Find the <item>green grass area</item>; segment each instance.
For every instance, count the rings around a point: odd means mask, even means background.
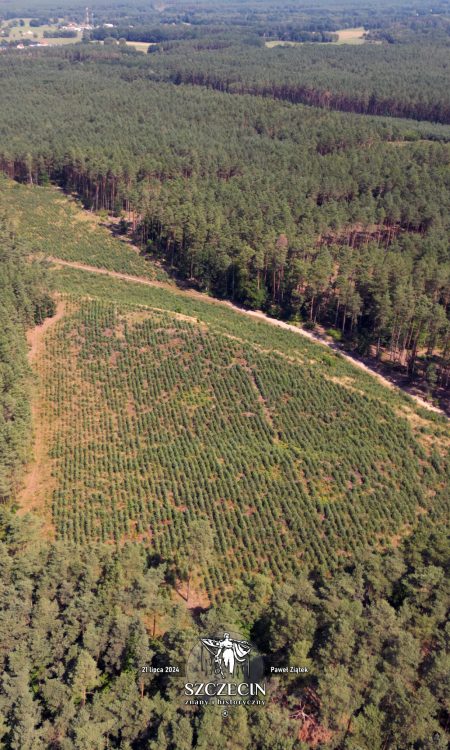
[[[364,44],[366,40],[364,39],[365,29],[362,27],[343,29],[331,33],[338,34],[338,39],[336,41],[323,43],[325,44],[340,45],[357,45]],[[265,46],[270,49],[278,46],[285,47],[294,47],[304,45],[305,42],[278,40],[270,40],[265,42]]]
[[[81,41],[82,36],[81,32],[77,32],[77,38],[69,38],[59,37],[44,39],[40,39],[41,42],[45,43],[49,46],[59,46],[72,44]]]
[[[298,572],[305,563],[330,569],[348,557],[360,558],[370,546],[389,545],[396,535],[414,526],[419,509],[430,507],[429,482],[439,483],[406,418],[400,418],[389,402],[366,395],[358,378],[343,378],[339,362],[306,341],[295,342],[296,357],[270,351],[269,329],[264,348],[255,342],[262,331],[250,320],[241,340],[218,332],[216,325],[177,312],[124,305],[121,299],[129,288],[131,303],[138,293],[132,284],[109,284],[109,299],[79,301],[80,293],[93,293],[78,272],[58,274],[60,289],[71,274],[79,292],[71,298],[68,313],[48,335],[45,356],[40,363],[42,416],[48,428],[48,452],[55,485],[52,503],[54,524],[59,537],[75,541],[135,539],[148,544],[165,559],[185,540],[190,521],[205,515],[215,530],[216,559],[206,574],[210,596],[243,572],[259,571],[278,577]],[[166,290],[138,289],[160,307]],[[204,306],[205,318],[221,324],[222,309]],[[167,307],[177,308],[171,295],[164,301]]]
[[[285,46],[298,46],[304,44],[304,42],[300,42],[280,40],[270,40],[265,42],[265,46],[270,49],[280,46],[284,47]]]
[[[342,336],[342,331],[338,329],[329,328],[327,329],[326,330],[326,334],[331,337],[334,341],[338,342],[342,341],[343,335]]]
[[[9,34],[6,38],[10,41],[19,41],[27,39],[33,40],[37,40],[43,36],[44,31],[54,31],[57,27],[53,25],[45,25],[37,27],[30,27],[30,22],[31,18],[25,18],[21,19],[14,19],[14,21],[3,21],[0,26],[1,31],[9,30]],[[20,25],[20,21],[23,21],[23,25]]]
[[[84,262],[83,263],[129,274],[143,276],[153,279],[167,280],[167,276],[162,269],[148,261],[126,242],[112,236],[110,230],[101,224],[109,222],[88,211],[83,210],[77,202],[54,188],[22,185],[0,177],[0,212],[8,216],[8,223],[21,239],[27,243],[31,250],[67,260]]]
[[[5,39],[8,41],[16,41],[18,42],[28,40],[41,43],[43,42],[50,45],[61,45],[74,43],[81,40],[82,35],[81,31],[77,31],[77,36],[73,38],[67,38],[59,37],[46,39],[43,32],[55,32],[58,28],[56,24],[47,24],[35,27],[30,26],[31,18],[23,18],[0,22],[0,32],[10,31],[6,37],[4,33],[0,35],[0,40]],[[21,20],[24,25],[19,25]],[[17,26],[13,24],[17,21]]]

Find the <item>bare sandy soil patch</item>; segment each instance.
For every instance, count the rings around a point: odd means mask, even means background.
[[[355,44],[353,45],[363,44],[365,41],[364,37],[365,31],[365,27],[354,27],[356,28],[351,28],[339,30],[336,32],[338,36],[338,40],[337,44]]]
[[[54,533],[49,506],[49,501],[52,491],[53,479],[49,459],[47,454],[48,438],[45,419],[43,417],[39,391],[41,385],[37,384],[32,397],[31,409],[34,435],[33,450],[33,455],[28,466],[23,486],[17,497],[19,516],[31,511],[38,511],[45,522],[44,528],[49,537],[53,537]],[[29,346],[28,358],[30,363],[36,366],[45,346],[45,338],[46,332],[61,320],[65,311],[65,305],[62,300],[58,300],[55,315],[27,332],[27,339]]]

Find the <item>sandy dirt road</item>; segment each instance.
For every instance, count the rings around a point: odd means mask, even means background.
[[[34,434],[33,447],[33,453],[25,474],[23,486],[17,497],[19,508],[18,513],[22,515],[30,511],[36,510],[46,521],[45,529],[49,536],[53,536],[53,528],[45,507],[48,496],[49,483],[51,479],[46,450],[47,443],[44,422],[41,417],[37,395],[35,392],[32,397],[31,406],[33,430]],[[58,299],[55,315],[27,332],[27,341],[29,346],[28,357],[30,364],[35,364],[45,344],[45,334],[51,328],[63,317],[65,309],[64,302]]]

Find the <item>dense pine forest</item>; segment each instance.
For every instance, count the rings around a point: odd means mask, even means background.
[[[1,534],[2,609],[0,617],[2,688],[0,695],[2,745],[9,750],[138,748],[148,750],[176,750],[194,748],[201,750],[305,750],[312,747],[445,749],[446,694],[445,615],[447,602],[445,541],[441,532],[423,532],[410,540],[404,550],[373,556],[329,580],[309,581],[305,576],[274,585],[262,576],[241,583],[227,607],[212,609],[201,617],[203,632],[225,621],[253,623],[252,636],[271,656],[271,665],[301,662],[311,668],[308,677],[285,676],[271,680],[271,702],[265,707],[251,712],[237,706],[225,721],[219,712],[207,707],[194,714],[179,709],[180,679],[155,674],[142,677],[140,667],[145,664],[184,663],[186,649],[200,630],[194,623],[183,622],[183,612],[172,602],[164,582],[164,567],[152,564],[144,548],[131,544],[116,552],[107,546],[86,550],[57,543],[43,545],[38,527],[2,511]],[[152,635],[154,617],[163,636]]]
[[[331,109],[375,115],[385,115],[446,123],[450,123],[450,103],[447,83],[448,45],[437,46],[412,44],[407,46],[365,45],[358,53],[358,66],[355,68],[355,52],[352,47],[315,45],[267,48],[251,45],[238,48],[230,43],[213,50],[197,50],[192,43],[174,44],[161,56],[157,54],[159,48],[150,50],[155,56],[151,63],[173,82],[207,86],[223,91],[254,94]]]
[[[363,354],[380,355],[427,380],[431,389],[448,385],[450,347],[448,317],[449,270],[447,244],[449,195],[447,130],[438,125],[350,115],[247,96],[234,96],[202,87],[161,83],[153,60],[166,67],[173,54],[142,55],[95,49],[86,45],[69,50],[34,52],[29,57],[5,52],[0,62],[5,104],[0,118],[4,136],[0,156],[2,169],[11,177],[30,184],[56,183],[78,194],[88,208],[120,214],[143,248],[193,283],[210,292],[275,314],[333,328]]]
[[[448,406],[450,371],[450,196],[450,2],[318,0],[313,4],[289,0],[173,0],[148,6],[136,1],[99,0],[88,9],[76,0],[0,0],[0,748],[16,750],[444,750],[448,745],[449,422],[301,333],[312,332],[389,371],[437,405]],[[235,707],[226,714],[214,706],[186,707],[182,697],[186,656],[198,638],[226,628],[250,639],[264,656],[268,697],[265,707]],[[45,29],[46,49],[11,37],[16,28]],[[243,314],[249,308],[292,323],[300,330],[286,330]],[[179,666],[180,674],[142,673],[149,667]],[[292,666],[307,671],[271,675],[270,668]],[[62,37],[71,43],[63,49],[51,45]]]

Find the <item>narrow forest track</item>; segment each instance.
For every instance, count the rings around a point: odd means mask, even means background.
[[[26,336],[29,347],[28,354],[28,359],[31,364],[36,359],[42,348],[44,343],[44,336],[47,330],[52,327],[63,317],[65,309],[65,305],[62,300],[58,299],[55,314],[51,317],[45,319],[43,323],[34,327],[27,332]]]
[[[33,444],[33,454],[27,468],[23,486],[17,496],[18,514],[22,515],[31,511],[37,511],[45,521],[44,529],[47,536],[54,538],[54,529],[46,503],[51,482],[51,475],[47,452],[47,439],[45,421],[42,417],[40,409],[40,400],[38,392],[40,385],[39,383],[35,386],[31,401],[32,424],[34,437]],[[27,331],[27,341],[29,346],[28,359],[36,374],[36,364],[45,345],[45,336],[47,331],[58,323],[64,315],[65,305],[62,300],[58,298],[55,315],[50,318],[46,318],[44,322]]]
[[[332,350],[356,367],[375,378],[388,389],[401,391],[406,394],[420,406],[430,411],[447,416],[443,410],[431,404],[420,396],[409,392],[407,388],[396,384],[356,356],[344,351],[336,342],[326,340],[311,332],[277,319],[270,317],[261,311],[245,309],[227,300],[219,300],[192,289],[182,290],[169,283],[109,270],[104,268],[92,266],[80,262],[63,260],[49,255],[47,259],[57,265],[64,266],[80,270],[108,276],[122,280],[154,287],[164,288],[175,294],[197,299],[212,304],[227,307],[242,315],[248,316],[299,335]]]
[[[261,311],[253,311],[249,310],[244,312],[249,315],[265,321],[304,336],[315,342],[323,345],[334,351],[353,365],[374,377],[385,386],[393,390],[398,390],[405,393],[423,408],[441,414],[445,416],[445,412],[441,409],[431,404],[419,396],[411,393],[405,388],[399,386],[392,382],[386,377],[355,356],[346,352],[334,342],[326,340],[310,332],[276,319],[271,319]]]

